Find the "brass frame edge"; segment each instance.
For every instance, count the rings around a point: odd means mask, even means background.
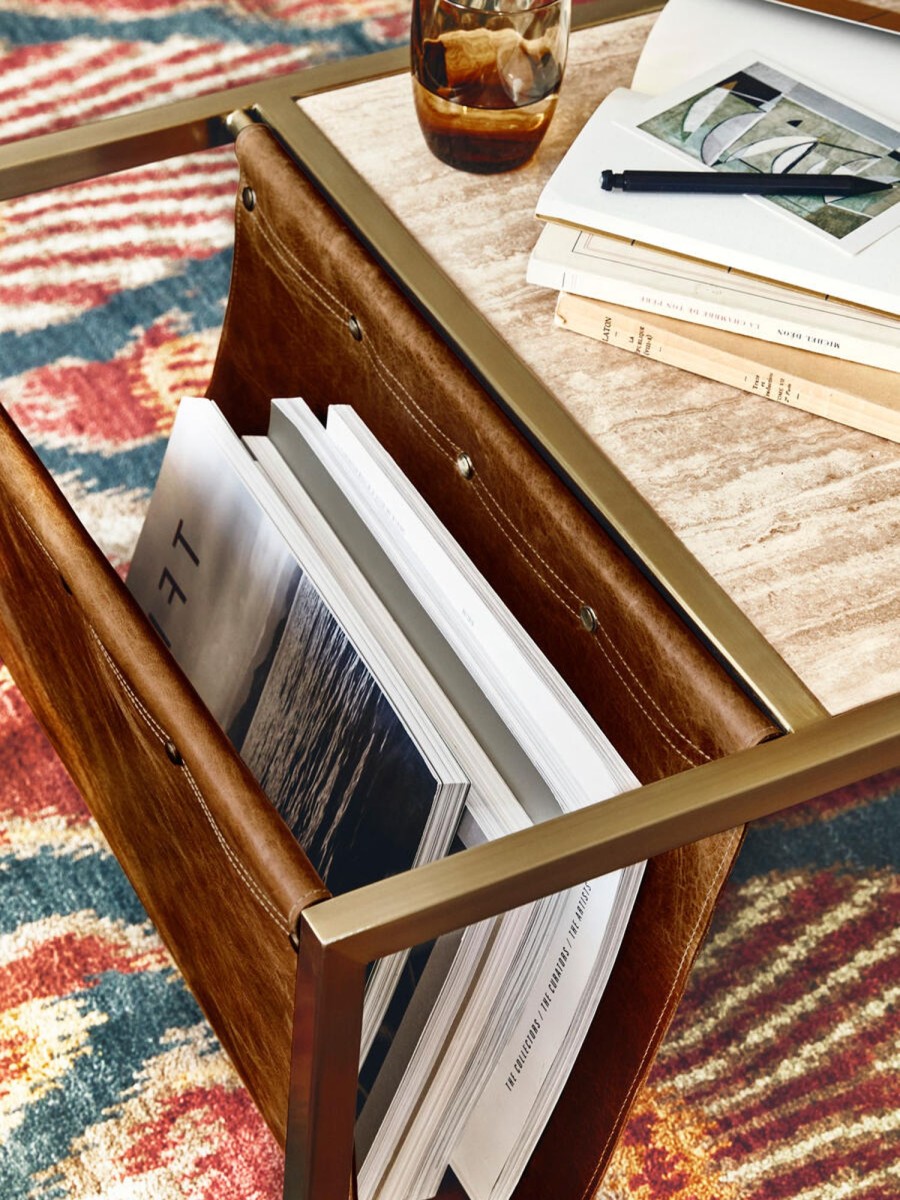
[[[347,1037],[358,1052],[364,995],[362,964],[686,843],[769,814],[896,765],[900,751],[900,696],[892,696],[731,756],[614,797],[581,810],[305,909],[300,920],[297,1008],[308,1019],[295,1022],[291,1101],[286,1152],[285,1200],[332,1200],[352,1185],[352,1132],[358,1056],[347,1052]]]
[[[0,145],[0,200],[57,187],[224,144],[231,139],[224,120],[233,110],[253,108],[273,95],[298,99],[316,92],[350,86],[409,69],[408,49],[402,46],[385,51],[327,63],[276,76],[270,79],[220,90]],[[641,4],[631,0],[592,0],[580,6],[572,23],[575,29],[659,10],[664,0]]]
[[[870,703],[786,735],[612,797],[588,807],[305,909],[302,919],[318,940],[363,963],[676,847],[756,820],[900,764],[900,698],[900,694]]]
[[[0,200],[227,143],[232,136],[227,117],[237,109],[267,122],[301,167],[319,186],[402,287],[440,329],[474,371],[520,423],[545,456],[601,518],[713,650],[784,730],[799,729],[828,715],[823,705],[605,454],[556,402],[547,388],[475,311],[470,303],[300,109],[295,101],[323,90],[348,86],[408,70],[408,53],[403,47],[374,55],[327,64],[35,138],[0,146]],[[661,3],[635,4],[633,0],[595,0],[575,10],[574,29],[658,11]]]
[[[352,1148],[364,993],[363,966],[325,945],[307,931],[301,933],[295,988],[295,1014],[305,1014],[306,1020],[293,1020],[283,1200],[341,1200],[355,1192]]]
[[[690,623],[784,730],[799,729],[828,715],[824,706],[594,441],[558,403],[544,383],[522,361],[425,250],[414,239],[376,193],[293,100],[274,96],[256,107],[259,116],[379,260],[531,438],[536,447],[588,503],[644,567]]]
[[[0,201],[73,183],[225,144],[232,140],[225,118],[235,110],[251,110],[271,95],[289,95],[299,98],[314,92],[349,86],[400,72],[408,67],[408,53],[401,47],[370,55],[327,63],[246,85],[237,86],[42,135],[0,145]]]

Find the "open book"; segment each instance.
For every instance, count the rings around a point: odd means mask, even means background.
[[[352,412],[340,411],[330,437],[299,400],[277,403],[270,438],[239,440],[210,400],[183,400],[128,584],[328,883],[348,888],[635,786],[634,777],[550,666],[438,525]],[[596,1010],[635,899],[642,867],[619,871],[374,965],[367,984],[361,1056],[357,1147],[361,1196],[429,1198],[450,1172],[474,1200],[502,1200],[510,1195],[556,1102]],[[426,530],[433,570],[413,569],[413,576],[444,579],[430,592],[408,584],[410,538],[404,553],[377,529],[383,521]],[[485,649],[477,628],[463,640],[445,613],[473,612],[480,603],[479,629],[491,628],[495,645]],[[542,694],[547,727],[529,726],[522,700]],[[501,680],[484,679],[484,664],[501,644],[505,656]],[[393,772],[382,792],[363,785],[381,769]],[[458,576],[441,575],[442,553]],[[315,815],[295,822],[296,811]]]
[[[605,99],[588,122],[541,193],[536,212],[541,219],[624,238],[887,313],[900,314],[900,102],[895,85],[899,40],[893,29],[858,24],[766,0],[669,0],[648,38],[629,89],[618,89]],[[860,174],[898,184],[886,191],[844,199],[814,194],[790,198],[603,191],[600,171],[631,168]]]

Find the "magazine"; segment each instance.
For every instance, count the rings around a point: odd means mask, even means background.
[[[129,577],[129,587],[332,891],[345,890],[528,826],[636,785],[633,776],[557,675],[351,411],[335,409],[330,434],[299,400],[275,402],[269,438],[238,439],[210,400],[183,400]],[[638,864],[374,963],[367,978],[358,1088],[357,1156],[362,1199],[429,1200],[445,1179],[455,1179],[472,1200],[508,1200],[554,1107],[594,1016],[643,874]],[[424,529],[429,540],[411,543],[431,566],[421,571],[379,528],[395,503],[400,527]],[[462,613],[471,621],[468,640],[460,635]],[[544,722],[526,713],[536,703],[544,709]],[[437,567],[444,554],[451,573]]]
[[[375,632],[392,626],[374,596],[357,605],[348,603],[349,583],[336,577],[210,400],[183,399],[127,579],[129,588],[332,892],[348,891],[444,855],[451,845],[469,788],[468,777],[416,692],[424,670],[397,630],[388,656]],[[368,980],[363,1046],[371,1046],[405,960],[400,954],[375,965]]]
[[[555,1104],[589,1027],[624,932],[643,869],[639,864],[464,931],[450,969],[415,1040],[407,1038],[403,1072],[392,1070],[389,1101],[371,1121],[363,1109],[358,1144],[360,1195],[428,1199],[449,1170],[473,1200],[503,1200],[510,1196]],[[636,785],[636,779],[553,668],[349,406],[331,406],[324,430],[301,399],[274,400],[269,437],[246,439],[265,470],[291,490],[277,460],[290,461],[308,481],[310,453],[328,471],[409,590],[436,625],[551,790],[553,803],[529,814],[533,820],[569,811]],[[468,835],[485,836],[474,816],[470,792]],[[363,562],[371,558],[364,539],[356,544]],[[490,1113],[488,1142],[483,1139],[483,1116]],[[376,1080],[373,1097],[387,1090]]]

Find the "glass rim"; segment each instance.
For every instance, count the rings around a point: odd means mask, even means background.
[[[532,15],[543,10],[563,6],[568,0],[531,0],[527,7],[516,9],[489,8],[475,7],[475,0],[439,0],[439,3],[449,8],[456,9],[462,12],[482,15],[486,17],[501,16],[512,17]]]

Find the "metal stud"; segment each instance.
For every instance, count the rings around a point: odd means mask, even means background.
[[[461,476],[465,479],[470,479],[474,476],[475,470],[474,465],[470,457],[465,453],[460,453],[457,457],[456,462],[456,466]]]
[[[363,335],[361,326],[357,318],[351,315],[348,320],[348,324],[349,330],[353,338],[358,341],[362,341]]]
[[[255,124],[254,120],[248,112],[239,109],[233,111],[225,117],[224,122],[225,126],[232,138],[236,140],[240,132],[244,129]]]
[[[598,624],[598,619],[595,611],[589,605],[582,605],[579,614],[581,623],[584,629],[589,632],[595,632]]]
[[[177,747],[171,739],[165,742],[165,751],[170,760],[174,765],[179,766],[183,765],[183,760]]]
[[[256,198],[254,190],[250,186],[246,186],[242,190],[241,197],[242,202],[246,210],[250,213],[255,208]]]

